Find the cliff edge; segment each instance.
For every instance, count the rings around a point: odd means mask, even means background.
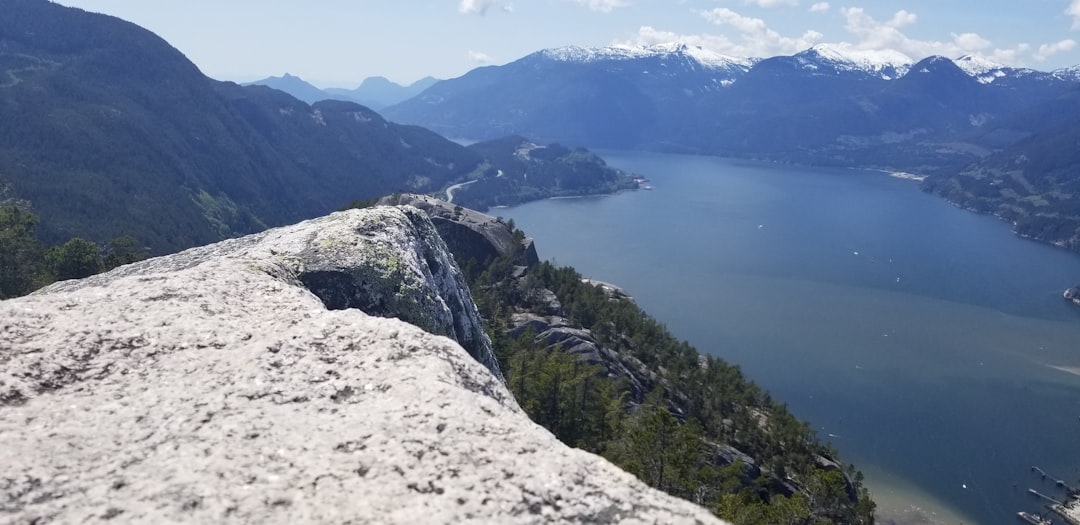
[[[224,522],[247,523],[345,522],[414,523],[479,522],[516,523],[565,522],[716,523],[706,510],[656,491],[597,456],[566,447],[526,417],[502,384],[469,292],[430,221],[415,208],[378,208],[350,211],[127,266],[86,280],[59,283],[28,297],[0,303],[0,522],[80,522],[99,519],[121,522]]]

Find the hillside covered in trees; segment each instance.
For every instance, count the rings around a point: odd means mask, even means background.
[[[571,149],[559,144],[540,145],[520,136],[515,135],[499,139],[472,144],[468,148],[485,159],[476,179],[457,188],[453,195],[453,202],[469,208],[483,210],[496,206],[510,206],[533,200],[555,197],[606,194],[638,187],[630,174],[608,166],[602,158],[584,148]]]
[[[449,242],[470,283],[476,301],[486,321],[511,392],[530,416],[566,443],[601,455],[653,486],[709,508],[719,516],[740,525],[815,524],[873,524],[875,506],[855,466],[841,464],[837,451],[818,439],[813,429],[741,373],[740,369],[711,353],[703,353],[675,337],[617,288],[585,279],[575,269],[542,262],[529,264],[531,243],[511,222],[504,227],[513,232],[513,249],[478,262],[471,247]]]

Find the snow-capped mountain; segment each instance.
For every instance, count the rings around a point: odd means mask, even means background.
[[[691,58],[703,67],[718,69],[740,68],[747,70],[760,60],[753,58],[737,58],[717,53],[700,47],[677,43],[638,47],[618,45],[599,48],[590,48],[578,46],[570,46],[545,50],[539,52],[544,56],[553,60],[577,63],[592,63],[608,61],[624,61],[657,58],[661,59],[681,56]]]
[[[1047,73],[1025,68],[1017,68],[997,63],[985,58],[969,55],[951,60],[964,72],[983,84],[990,84],[1003,78],[1025,78],[1047,76]]]
[[[827,44],[819,44],[792,56],[804,69],[827,74],[834,74],[844,72],[861,73],[886,80],[890,80],[901,77],[905,74],[914,62],[911,58],[897,51],[860,50],[847,46]]]
[[[1080,82],[1080,65],[1058,69],[1051,73],[1054,77],[1064,81],[1075,82]]]

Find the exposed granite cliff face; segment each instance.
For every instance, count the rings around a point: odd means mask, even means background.
[[[387,205],[409,205],[424,211],[430,218],[447,244],[464,261],[474,257],[478,263],[512,252],[515,241],[512,233],[506,225],[492,216],[425,195],[409,194],[399,194],[385,197],[378,202]],[[522,260],[515,263],[527,266],[539,262],[538,256],[532,238],[525,238],[522,242],[524,246]]]
[[[60,283],[32,296],[0,303],[0,522],[26,523],[111,521],[215,523],[382,522],[410,523],[479,522],[570,522],[706,523],[715,521],[705,510],[655,491],[596,456],[568,448],[526,418],[497,377],[452,340],[417,328],[454,337],[481,360],[489,359],[473,304],[446,249],[425,217],[414,209],[377,208],[338,214],[133,265],[83,281]]]

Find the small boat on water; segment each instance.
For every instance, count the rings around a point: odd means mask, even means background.
[[[1034,525],[1052,525],[1052,521],[1031,514],[1023,511],[1019,511],[1017,515],[1019,519],[1027,523]]]

